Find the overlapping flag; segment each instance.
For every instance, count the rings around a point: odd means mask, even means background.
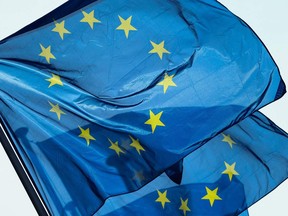
[[[287,178],[287,134],[261,114],[257,110],[285,94],[285,87],[276,65],[263,44],[247,25],[218,2],[209,0],[156,0],[119,0],[85,1],[75,0],[68,2],[39,20],[0,42],[0,110],[1,122],[48,210],[51,215],[235,215],[244,211]]]

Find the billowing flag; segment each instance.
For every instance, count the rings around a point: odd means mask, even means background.
[[[126,215],[191,215],[195,216],[208,215],[214,216],[233,215],[238,215],[261,198],[271,191],[288,177],[288,134],[283,131],[258,111],[236,125],[226,130],[189,155],[184,160],[183,180],[179,185],[174,183],[166,174],[163,174],[136,192],[115,197],[109,198],[105,204],[96,215],[105,215],[109,216]]]
[[[107,198],[124,193],[135,191],[155,178],[165,171],[173,182],[181,182],[182,177],[176,174],[184,168],[177,162],[200,147],[225,129],[244,119],[256,110],[278,98],[286,91],[276,66],[266,49],[251,29],[217,2],[208,1],[120,0],[102,1],[70,1],[46,16],[8,38],[0,42],[0,107],[1,121],[12,142],[48,209],[54,215],[64,215],[72,206],[79,215],[91,215],[97,212]]]

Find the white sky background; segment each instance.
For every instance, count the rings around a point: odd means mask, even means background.
[[[287,0],[220,0],[224,5],[241,18],[252,28],[265,44],[278,66],[285,82],[288,86],[288,17],[287,8],[288,4]],[[0,0],[0,39],[4,38],[37,19],[62,4],[66,0],[50,0],[46,1],[42,0]],[[2,147],[0,147],[0,215],[7,215],[11,216],[22,215],[36,216],[37,214],[7,156]],[[251,216],[268,216],[272,215],[283,216],[288,215],[287,197],[288,191],[288,180],[275,190],[250,208],[249,212]],[[278,101],[269,105],[261,111],[288,133],[288,93]]]

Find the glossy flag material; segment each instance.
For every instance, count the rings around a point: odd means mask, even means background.
[[[77,207],[77,215],[91,215],[97,212],[107,198],[139,189],[164,171],[176,182],[182,180],[174,175],[172,166],[225,129],[240,121],[261,107],[280,97],[286,91],[277,67],[261,42],[249,27],[220,4],[213,1],[115,0],[103,1],[71,1],[10,37],[0,42],[0,108],[1,120],[4,125],[51,213],[57,215],[65,214],[71,206]]]
[[[167,175],[163,174],[137,192],[109,198],[105,204],[96,215],[106,215],[108,216],[121,215],[191,215],[195,216],[206,215],[216,216],[231,215],[238,215],[261,198],[271,191],[281,183],[288,177],[288,134],[278,127],[261,113],[256,112],[236,125],[226,130],[211,140],[203,146],[184,158],[184,165],[183,178],[181,184],[175,184]]]

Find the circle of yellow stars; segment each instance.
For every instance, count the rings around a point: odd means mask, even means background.
[[[132,24],[132,16],[126,17],[128,18],[124,18],[118,14],[118,18],[121,24],[115,29],[118,31],[123,31],[127,40],[131,31],[138,31]],[[80,10],[83,16],[80,22],[83,23],[87,23],[89,27],[93,30],[96,24],[102,23],[101,21],[95,17],[95,10],[88,11]],[[73,34],[65,27],[65,19],[60,22],[54,21],[54,28],[50,31],[57,33],[62,40],[64,40],[66,35]],[[45,59],[48,64],[50,64],[52,60],[57,60],[52,51],[51,45],[45,46],[42,44],[40,44],[41,52],[39,55]],[[89,128],[83,128],[79,126],[80,133],[78,137],[83,138],[88,147],[92,141],[96,140],[92,135]],[[52,77],[45,80],[49,82],[48,88],[53,87],[57,85],[62,86],[64,85],[62,81],[60,76],[52,73]],[[139,139],[136,139],[129,135],[131,141],[130,146],[136,150],[139,155],[141,155],[141,152],[145,152],[144,147],[140,143]],[[55,104],[49,101],[48,101],[51,107],[50,111],[56,114],[58,120],[61,121],[61,116],[67,114],[60,108],[59,104]],[[109,149],[113,150],[119,156],[126,153],[121,147],[117,141],[113,142],[109,137],[108,139],[110,144]],[[159,57],[160,56],[164,55],[159,53]],[[156,54],[157,52],[157,46],[156,48]]]
[[[133,15],[125,18],[119,15],[118,14],[118,18],[120,23],[116,28],[117,31],[124,31],[125,36],[127,40],[131,31],[137,31],[137,29],[132,23]],[[158,126],[164,127],[165,125],[160,119],[162,115],[163,111],[155,115],[151,109],[149,112],[150,118],[144,123],[151,126],[151,130],[152,134],[153,134]],[[80,21],[82,23],[87,23],[92,30],[94,29],[94,25],[102,22],[95,17],[95,10],[88,11],[81,10],[83,17]],[[162,41],[158,44],[150,39],[150,43],[153,48],[147,53],[152,54],[157,54],[162,61],[164,54],[171,54],[165,47],[165,40]],[[52,60],[57,60],[52,51],[51,45],[45,46],[40,43],[41,53],[38,55],[44,58],[49,65]],[[72,34],[65,26],[65,19],[60,22],[54,21],[55,26],[52,30],[52,32],[58,33],[61,39],[64,40],[65,35]],[[163,86],[163,91],[165,95],[169,87],[175,87],[177,86],[173,79],[175,75],[170,75],[165,72],[163,80],[158,83],[159,86]],[[58,75],[52,74],[52,78],[48,79],[50,83],[49,87],[56,85],[63,85],[62,81]],[[60,120],[61,114],[63,114],[58,104],[57,111],[53,106],[52,109],[55,109],[59,120]],[[134,146],[134,143],[131,147],[135,147],[139,154],[142,149],[138,146]],[[88,139],[87,144],[91,141]]]
[[[127,40],[131,32],[138,31],[136,27],[131,24],[133,16],[129,16],[128,18],[124,18],[118,14],[120,25],[115,29],[118,31],[123,31]],[[155,114],[152,110],[149,110],[149,119],[143,124],[150,125],[152,134],[155,132],[157,127],[165,127],[165,125],[161,119],[163,112],[163,110]],[[158,55],[159,59],[163,59],[164,54],[168,55],[172,53],[165,48],[165,42],[164,40],[159,43],[149,40],[152,48],[148,53]],[[95,24],[101,23],[100,19],[95,18],[95,11],[93,10],[89,12],[82,11],[83,18],[79,21],[82,23],[87,23],[93,31]],[[216,200],[220,201],[222,199],[218,194],[218,187],[211,189],[205,186],[206,195],[201,198],[203,200],[208,200],[212,208]],[[174,75],[170,75],[166,72],[162,81],[161,81],[156,85],[163,86],[163,92],[165,95],[170,87],[177,87],[176,83],[173,81]],[[66,35],[72,34],[65,26],[65,20],[59,22],[54,21],[55,27],[51,30],[58,34],[63,41]],[[51,45],[45,46],[39,43],[41,51],[39,56],[44,58],[49,65],[51,61],[57,58],[53,55]],[[97,140],[90,134],[90,128],[84,128],[78,126],[80,132],[79,137],[82,138],[86,141],[87,146],[89,146],[91,141]],[[229,164],[224,160],[224,164],[226,168],[222,173],[228,175],[230,182],[234,175],[239,175],[239,173],[235,170],[236,162]],[[126,153],[121,147],[117,141],[113,142],[109,137],[108,141],[110,144],[109,148],[119,156]],[[158,197],[155,201],[161,203],[162,208],[164,209],[166,204],[171,202],[167,197],[167,189],[163,192],[158,191],[157,189]],[[56,114],[58,120],[61,121],[61,116],[66,114],[60,107],[59,105],[48,101],[51,107],[49,111]],[[131,141],[130,146],[134,148],[140,156],[145,150],[144,148],[140,143],[139,139],[136,139],[129,135]],[[51,78],[45,80],[49,82],[48,88],[55,86],[62,86],[64,85],[59,75],[53,74]],[[180,197],[181,205],[178,210],[182,210],[184,215],[191,211],[188,205],[188,198],[184,200]],[[231,148],[237,143],[228,135],[222,133],[223,137],[222,141],[228,143]],[[136,172],[134,178],[145,179],[143,172]]]

